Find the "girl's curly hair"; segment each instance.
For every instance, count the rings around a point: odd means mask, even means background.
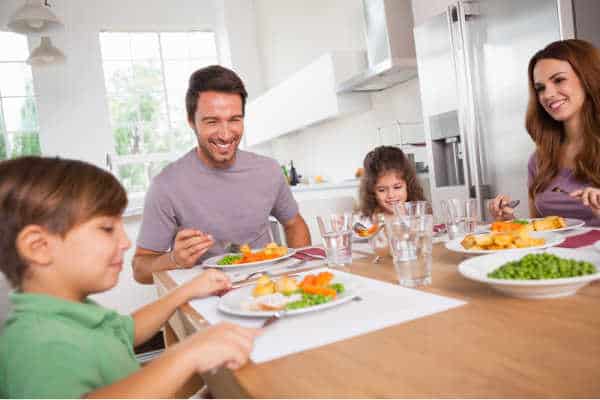
[[[375,191],[375,186],[379,177],[387,173],[391,172],[395,173],[406,182],[407,188],[407,201],[418,201],[425,200],[422,188],[416,177],[416,172],[411,162],[401,149],[391,146],[381,146],[374,149],[367,154],[363,162],[364,174],[361,180],[360,189],[360,212],[366,216],[372,216],[378,207]]]

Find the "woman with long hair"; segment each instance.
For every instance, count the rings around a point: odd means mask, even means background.
[[[556,215],[584,220],[587,225],[600,226],[600,51],[584,40],[571,39],[552,43],[535,54],[530,61],[528,69],[529,90],[530,94],[526,117],[526,129],[536,145],[536,150],[529,160],[528,169],[529,214],[532,218]],[[505,205],[511,200],[507,195],[499,195],[489,203],[490,214],[497,219],[512,219],[515,211]]]

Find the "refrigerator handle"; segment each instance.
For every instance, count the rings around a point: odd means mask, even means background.
[[[467,78],[465,74],[465,61],[464,56],[465,44],[462,37],[459,8],[459,2],[449,6],[446,13],[449,32],[450,34],[450,43],[455,75],[457,86],[458,121],[463,150],[464,174],[466,189],[466,195],[470,196],[470,188],[475,184],[471,166],[472,161],[470,156],[471,152],[470,143],[471,139],[468,133],[468,117],[469,113],[467,104],[469,96],[467,82]]]
[[[484,196],[488,191],[487,185],[484,189],[484,178],[485,174],[483,160],[484,155],[481,143],[480,128],[476,106],[475,97],[476,95],[472,80],[475,78],[471,65],[473,38],[470,37],[468,27],[464,26],[468,23],[467,15],[474,11],[469,8],[465,9],[465,3],[459,2],[455,8],[458,14],[458,21],[454,25],[458,33],[463,46],[459,61],[461,64],[461,82],[463,86],[461,93],[464,93],[464,98],[461,103],[463,114],[461,118],[464,123],[465,147],[468,173],[466,174],[469,178],[468,187],[470,192],[474,191],[474,196],[478,201],[479,215],[483,215],[484,207]]]

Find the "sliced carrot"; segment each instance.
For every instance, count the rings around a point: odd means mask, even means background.
[[[300,284],[300,287],[302,287],[305,285],[316,285],[316,276],[312,274],[309,274],[305,276]]]
[[[325,287],[315,285],[305,284],[302,288],[305,293],[314,294],[318,294],[335,298],[337,294],[337,292],[333,289]]]
[[[317,275],[315,284],[318,286],[327,286],[332,279],[333,279],[333,275],[331,272],[326,271],[319,273],[318,276]]]

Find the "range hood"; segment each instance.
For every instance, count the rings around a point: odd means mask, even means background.
[[[380,91],[414,78],[418,75],[413,36],[413,18],[410,0],[363,0],[363,5],[365,20],[365,32],[367,48],[368,69],[339,84],[337,88],[338,93],[353,92],[367,92]]]

